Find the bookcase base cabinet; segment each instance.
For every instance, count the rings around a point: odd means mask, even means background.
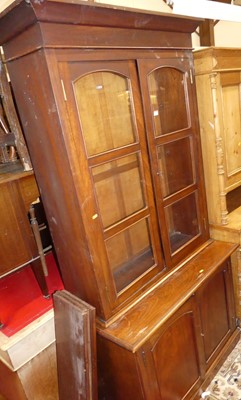
[[[221,363],[238,340],[239,334],[235,327],[234,308],[232,293],[232,278],[229,259],[218,267],[214,274],[209,278],[179,306],[175,305],[173,312],[167,319],[160,314],[160,320],[164,319],[164,322],[145,331],[146,326],[142,328],[145,334],[140,331],[141,341],[132,346],[132,325],[128,315],[122,316],[121,320],[113,323],[113,333],[111,337],[111,326],[106,330],[100,330],[98,337],[99,365],[99,399],[104,400],[163,400],[200,399],[201,392],[205,390]],[[150,308],[147,297],[131,311],[135,314]],[[126,343],[122,342],[119,331],[116,336],[114,333],[117,326],[126,332]],[[153,296],[165,296],[165,289],[154,291]]]

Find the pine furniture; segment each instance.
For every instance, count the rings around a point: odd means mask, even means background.
[[[236,327],[230,256],[238,245],[211,240],[209,236],[196,101],[191,44],[191,34],[201,21],[154,13],[108,7],[71,0],[28,2],[17,0],[0,18],[0,37],[37,179],[53,239],[65,287],[70,292],[96,308],[99,399],[134,399],[157,400],[189,399],[199,396],[222,359],[240,337]]]
[[[241,214],[241,120],[240,115],[241,103],[240,96],[241,72],[240,49],[211,47],[194,52],[195,70],[202,150],[203,156],[210,230],[211,237],[217,239],[236,243],[240,246]],[[241,260],[240,247],[232,257],[235,287],[236,308],[238,317],[241,318]]]

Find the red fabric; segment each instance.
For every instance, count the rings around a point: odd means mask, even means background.
[[[53,308],[52,295],[49,299],[45,299],[37,282],[33,272],[30,266],[27,266],[1,279],[0,280],[0,320],[4,325],[0,331],[9,337],[17,332],[52,308]],[[57,290],[62,290],[64,287],[56,264],[52,252],[46,256],[46,261],[48,268],[49,275],[46,279],[50,295]]]

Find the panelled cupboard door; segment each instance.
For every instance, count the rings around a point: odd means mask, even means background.
[[[83,210],[82,216],[92,259],[98,274],[103,274],[111,307],[115,308],[131,295],[143,287],[164,270],[164,264],[154,201],[142,112],[137,73],[134,61],[99,61],[95,62],[77,62],[59,63],[59,69],[67,97],[66,108],[70,127],[63,133],[70,142],[69,152],[77,184],[80,188],[78,194]],[[105,294],[102,301],[106,301]]]
[[[164,245],[164,253],[169,265],[176,265],[184,256],[192,251],[207,239],[205,203],[205,193],[203,183],[200,179],[202,172],[200,157],[200,147],[198,135],[198,128],[196,120],[195,101],[191,71],[192,67],[189,59],[184,57],[179,59],[143,60],[138,60],[138,64],[144,109],[151,163],[159,221],[166,221],[161,223],[162,238]]]
[[[235,309],[233,297],[233,291],[232,274],[230,266],[230,261],[228,261],[220,267],[212,279],[208,280],[197,292],[197,297],[201,319],[201,327],[206,366],[207,370],[217,356],[223,344],[224,344],[235,329]]]
[[[201,346],[201,339],[199,331],[199,323],[197,308],[194,296],[192,296],[177,311],[150,339],[140,350],[138,355],[143,378],[146,395],[145,399],[152,400],[171,400],[176,399],[181,400],[191,398],[200,386],[202,373],[201,368],[201,359],[202,355]]]

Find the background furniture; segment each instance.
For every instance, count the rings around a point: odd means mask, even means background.
[[[39,194],[28,151],[18,116],[10,84],[8,80],[6,69],[1,56],[0,61],[0,170],[0,183],[1,187],[0,200],[1,217],[0,240],[1,247],[0,258],[0,276],[13,271],[25,265],[30,262],[41,287],[44,295],[48,295],[45,277],[47,273],[42,246],[38,223],[35,218],[31,218],[32,229],[30,228],[29,213],[31,208],[32,217],[34,217],[33,212],[37,205],[33,206],[39,199]],[[49,242],[51,245],[51,239],[49,238]],[[17,252],[12,250],[17,248]]]
[[[26,171],[32,170],[32,166],[19,120],[15,107],[14,100],[12,96],[10,84],[9,84],[5,67],[2,61],[2,57],[0,55],[0,94],[1,98],[0,103],[0,173],[5,172],[5,170],[15,170],[19,167],[19,163],[22,167]]]
[[[0,333],[0,369],[1,373],[0,386],[0,393],[4,394],[8,400],[24,399],[29,400],[43,398],[43,386],[45,398],[54,399],[58,399],[55,345],[55,336],[53,302],[51,297],[44,298],[30,266],[29,265],[1,278],[0,283],[0,313],[1,319],[4,323]],[[48,267],[48,275],[47,280],[49,293],[52,295],[56,290],[62,290],[63,287],[54,258],[52,254],[47,254],[46,259]]]
[[[213,238],[240,244],[241,216],[241,120],[240,116],[241,104],[241,63],[240,59],[241,53],[240,49],[216,48],[210,48],[194,52],[195,68],[198,104],[205,177],[210,228],[210,233]],[[237,317],[241,317],[241,260],[240,247],[232,257],[234,274]]]
[[[55,2],[45,0],[40,3],[19,1],[4,13],[0,21],[0,37],[26,137],[51,231],[65,287],[70,292],[96,308],[98,337],[99,387],[100,399],[134,399],[157,400],[189,399],[200,394],[222,359],[240,337],[236,326],[230,263],[230,257],[237,245],[210,240],[209,235],[196,103],[191,40],[191,35],[200,21],[156,14],[65,1]]]
[[[46,276],[48,272],[43,270],[43,264],[40,255],[43,259],[45,256],[43,250],[40,232],[39,231],[40,240],[40,244],[36,239],[31,226],[29,211],[33,204],[39,200],[39,193],[35,178],[33,171],[26,172],[21,170],[13,172],[8,172],[0,174],[0,215],[1,219],[0,230],[0,277],[13,272],[29,264],[30,263],[44,296],[49,296],[46,280]],[[52,250],[52,241],[50,237],[43,232],[42,238],[46,237],[46,242],[42,241],[45,246],[45,252]],[[48,226],[44,224],[45,229],[48,234]],[[38,206],[42,208],[41,204],[37,203]],[[40,254],[41,248],[43,252]]]
[[[61,289],[61,285],[55,286],[56,280],[51,280],[47,270],[43,270],[46,252],[52,250],[52,242],[49,236],[43,209],[39,197],[40,196],[26,145],[11,90],[11,86],[8,81],[4,64],[0,59],[0,225],[0,329],[0,392],[9,400],[43,399],[42,387],[45,387],[45,398],[56,400],[58,395],[55,350],[54,320],[51,300],[43,297],[48,297],[52,290]],[[33,208],[38,219],[31,213],[30,219],[30,212]],[[48,254],[48,258],[53,254]]]
[[[0,255],[0,275],[3,275],[29,262],[38,256],[36,245],[30,223],[28,218],[28,214],[31,203],[35,201],[38,198],[39,194],[34,175],[32,171],[30,172],[20,172],[0,174],[0,205],[1,221],[0,228],[1,232],[0,237],[0,246],[1,250]]]

